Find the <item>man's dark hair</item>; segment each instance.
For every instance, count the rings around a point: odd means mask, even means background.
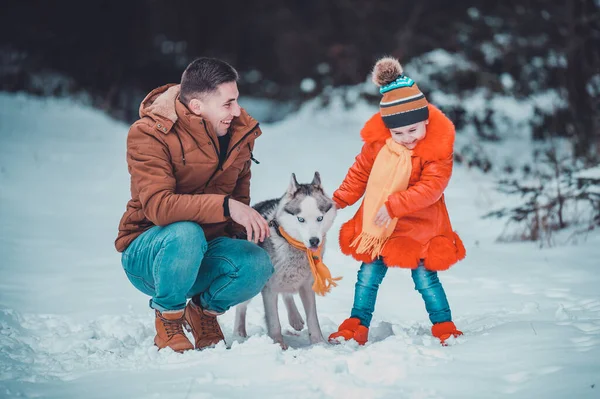
[[[226,62],[215,58],[203,58],[197,59],[190,63],[183,73],[181,80],[180,99],[187,106],[192,99],[217,90],[218,86],[224,83],[233,82],[237,81],[239,77],[238,72],[230,65]]]

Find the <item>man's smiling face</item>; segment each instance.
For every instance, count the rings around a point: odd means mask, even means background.
[[[218,136],[222,136],[226,134],[234,118],[240,116],[241,109],[238,103],[239,92],[236,81],[234,81],[223,83],[218,86],[215,91],[204,94],[198,99],[194,99],[190,101],[190,110],[204,118],[211,126]]]

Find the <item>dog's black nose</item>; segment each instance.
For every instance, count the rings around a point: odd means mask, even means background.
[[[309,239],[309,244],[310,242],[311,247],[318,247],[319,243],[320,243],[320,239],[316,237],[313,237]]]

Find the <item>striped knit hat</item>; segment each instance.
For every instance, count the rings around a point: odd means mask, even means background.
[[[380,105],[380,112],[386,126],[390,129],[411,125],[428,119],[429,115],[427,100],[414,81],[403,74],[403,70],[398,60],[390,57],[384,57],[375,64],[372,74],[372,79],[375,84],[380,87],[380,92],[383,96]]]

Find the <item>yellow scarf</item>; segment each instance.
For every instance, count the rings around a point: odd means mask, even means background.
[[[314,279],[314,283],[312,287],[313,291],[317,294],[323,296],[331,290],[331,288],[337,286],[336,281],[340,281],[342,277],[332,278],[330,271],[321,259],[323,246],[319,246],[318,250],[314,252],[304,246],[302,242],[296,240],[287,234],[284,229],[278,226],[278,229],[281,234],[291,245],[297,249],[303,250],[306,253]]]
[[[404,146],[395,142],[391,137],[386,140],[386,145],[381,149],[376,158],[368,179],[365,197],[363,203],[363,216],[362,231],[349,246],[356,247],[356,253],[370,254],[374,258],[379,257],[387,240],[394,230],[397,222],[397,218],[393,218],[387,227],[379,227],[374,222],[377,213],[387,200],[390,194],[407,189],[412,169],[411,158],[411,151]]]

